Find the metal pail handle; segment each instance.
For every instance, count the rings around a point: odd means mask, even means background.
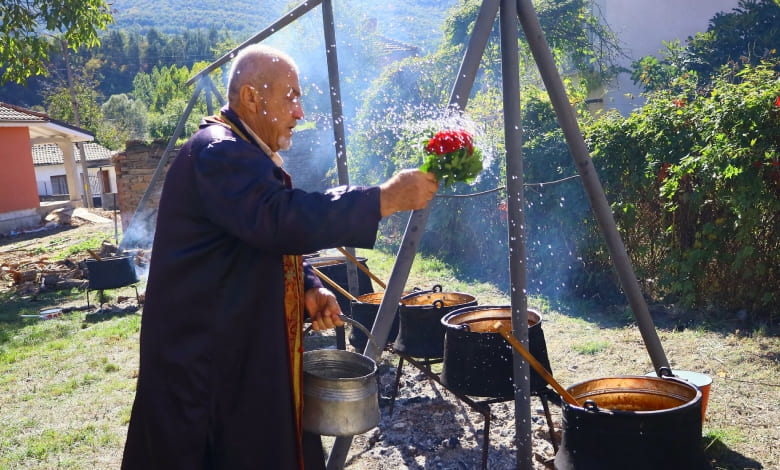
[[[361,330],[364,334],[365,333],[368,339],[376,349],[378,351],[384,349],[379,347],[377,342],[374,337],[368,329],[363,325],[359,322],[353,319],[342,313],[337,316],[344,322],[349,323]],[[304,330],[303,335],[305,336],[312,329],[313,325],[310,325]]]

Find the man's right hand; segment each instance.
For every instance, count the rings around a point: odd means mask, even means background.
[[[401,171],[380,185],[380,208],[382,217],[388,216],[396,212],[423,209],[434,196],[438,189],[439,183],[432,173],[411,169]]]

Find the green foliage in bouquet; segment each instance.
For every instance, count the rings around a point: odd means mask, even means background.
[[[474,147],[472,134],[463,129],[445,129],[425,138],[423,142],[424,151],[426,155],[423,164],[419,169],[426,172],[432,172],[438,180],[443,181],[445,187],[455,182],[471,182],[483,169],[481,151]]]

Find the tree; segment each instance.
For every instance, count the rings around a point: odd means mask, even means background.
[[[22,84],[30,77],[47,74],[47,65],[52,49],[60,47],[60,42],[51,40],[53,36],[65,41],[74,51],[83,46],[92,47],[99,44],[98,31],[106,29],[113,20],[107,0],[3,0],[0,4],[0,66],[2,73],[0,84],[12,81]]]
[[[105,120],[111,123],[112,127],[116,129],[116,135],[113,142],[103,142],[110,148],[122,148],[127,140],[145,140],[148,134],[147,125],[147,110],[145,105],[141,102],[130,98],[125,94],[119,94],[117,95],[112,95],[101,107]]]

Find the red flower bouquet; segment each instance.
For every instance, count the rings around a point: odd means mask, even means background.
[[[430,136],[425,138],[423,145],[425,153],[425,158],[420,170],[434,173],[437,179],[444,180],[444,185],[448,186],[454,182],[471,182],[483,169],[481,152],[474,146],[472,134],[463,129],[446,129],[437,132]]]

